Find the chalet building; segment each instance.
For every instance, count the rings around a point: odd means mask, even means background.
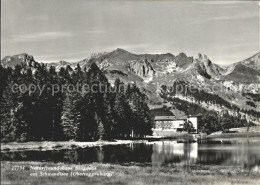
[[[177,132],[178,131],[183,131],[183,125],[186,119],[182,118],[177,118],[174,116],[156,116],[154,120],[155,126],[154,130],[155,129],[162,130],[172,130]]]
[[[155,116],[154,121],[154,130],[153,128],[154,135],[165,135],[166,132],[168,136],[169,132],[182,132],[184,124],[186,121],[192,124],[195,130],[193,133],[197,133],[198,125],[198,118],[199,117],[190,115],[190,116],[181,117],[171,116]]]

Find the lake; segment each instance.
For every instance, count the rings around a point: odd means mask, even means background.
[[[214,165],[218,165],[257,171],[260,169],[260,139],[251,139],[248,141],[244,139],[233,141],[227,144],[209,144],[187,143],[177,143],[177,141],[162,141],[142,143],[136,143],[116,145],[94,146],[96,147],[77,148],[48,150],[44,151],[43,150],[15,151],[1,151],[1,160],[6,161],[46,161],[55,162],[74,163],[78,164],[96,162],[108,163],[131,164],[156,166],[161,165],[176,165],[181,167],[186,166]]]

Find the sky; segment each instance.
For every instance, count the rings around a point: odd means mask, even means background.
[[[166,0],[162,1],[150,0],[67,0],[1,0],[1,57],[23,53],[27,53],[34,56],[35,60],[39,62],[78,61],[88,57],[93,53],[114,51],[117,48],[122,48],[136,54],[149,53],[171,53],[175,55],[183,52],[190,56],[198,57],[198,53],[206,54],[211,61],[218,64],[226,65],[243,60],[255,54],[260,51],[260,19],[259,2],[239,1],[174,1]]]

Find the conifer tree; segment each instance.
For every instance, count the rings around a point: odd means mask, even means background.
[[[79,112],[76,109],[75,101],[74,101],[71,93],[67,93],[67,95],[64,101],[63,105],[63,109],[61,119],[61,123],[63,128],[63,132],[66,139],[68,140],[72,139],[77,140],[79,139],[79,124],[81,120],[81,116]]]
[[[3,90],[2,97],[0,103],[0,115],[1,133],[1,141],[14,141],[16,138],[16,134],[17,130],[16,129],[17,127],[15,117],[15,108],[12,96],[12,92],[10,90],[10,85],[9,85]]]
[[[98,117],[96,113],[95,116],[95,120],[96,120],[98,125],[97,128],[97,135],[99,140],[102,140],[104,135],[104,127],[102,122]]]

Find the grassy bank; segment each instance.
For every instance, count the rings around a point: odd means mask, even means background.
[[[260,137],[260,132],[255,133],[251,132],[247,133],[248,132],[244,132],[240,133],[222,133],[218,134],[210,135],[207,136],[206,139],[221,138],[245,138],[250,137],[248,138]]]
[[[250,126],[248,133],[247,131],[247,127],[233,128],[230,129],[230,131],[236,131],[236,133],[222,133],[222,131],[219,131],[211,134],[203,138],[204,139],[214,139],[237,138],[249,138],[260,137],[260,126],[252,126],[251,128]]]
[[[1,143],[1,150],[6,151],[10,151],[29,150],[46,150],[61,149],[65,149],[78,147],[81,148],[98,146],[111,145],[129,144],[132,143],[139,143],[148,142],[145,140],[116,140],[112,141],[97,141],[87,142],[67,141],[51,141],[31,142],[15,142]]]
[[[154,184],[194,184],[192,185],[203,184],[207,185],[210,184],[245,184],[256,185],[260,183],[260,176],[259,172],[251,172],[241,169],[234,169],[230,167],[204,166],[191,169],[192,168],[179,168],[172,166],[166,166],[162,167],[158,166],[139,166],[111,164],[107,164],[93,163],[86,165],[67,164],[59,163],[55,164],[51,163],[31,162],[13,162],[1,161],[1,184],[50,184],[54,185],[61,184],[69,184],[73,185],[84,184]],[[40,176],[36,177],[30,176],[30,173],[38,172],[38,174],[41,172],[30,169],[31,166],[45,166],[49,167],[53,166],[55,167],[60,166],[73,169],[73,172],[87,173],[91,174],[95,173],[100,175],[95,175],[91,177],[86,176],[62,177],[57,176],[53,177]],[[25,166],[25,169],[20,171],[14,171],[11,169],[15,166]],[[75,170],[75,168],[82,168],[87,166],[90,170],[86,171],[80,170]],[[55,173],[58,171],[45,171],[49,173]],[[65,170],[64,172],[71,172]]]

